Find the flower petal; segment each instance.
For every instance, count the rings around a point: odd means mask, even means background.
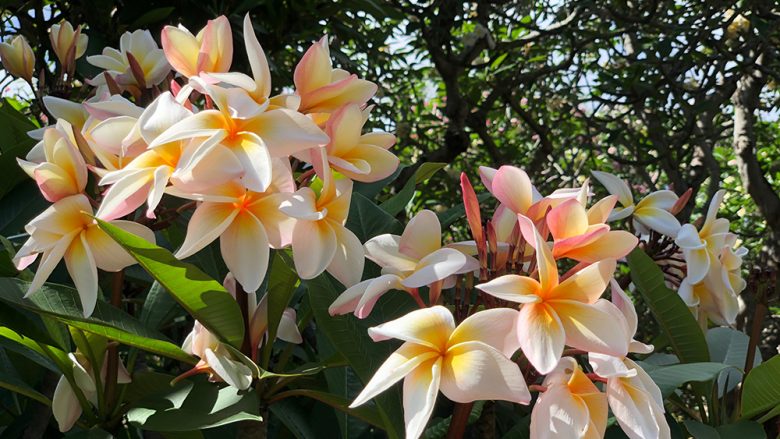
[[[539,397],[532,411],[531,418],[530,433],[532,438],[539,439],[583,438],[588,427],[589,419],[588,407],[579,399],[574,397],[565,384],[556,384],[551,386],[543,393]]]
[[[180,259],[185,258],[197,252],[218,238],[232,222],[239,212],[229,204],[225,203],[202,202],[196,209],[188,223],[187,232],[184,242],[175,255]]]
[[[211,349],[206,348],[205,352],[206,360],[213,372],[228,384],[240,390],[246,390],[251,386],[252,380],[252,373],[249,367],[240,362],[228,358],[226,354],[217,354]]]
[[[633,197],[630,188],[626,182],[613,174],[599,171],[591,171],[592,175],[600,182],[601,182],[610,194],[617,195],[619,203],[623,206],[628,207],[633,205]]]
[[[625,324],[616,327],[615,323],[616,319],[624,319],[619,310],[610,302],[600,298],[595,304],[588,304],[571,300],[555,300],[549,302],[559,318],[566,335],[566,344],[575,348],[591,352],[601,353],[619,357],[623,357],[627,354],[629,337],[625,332]]]
[[[251,133],[245,132],[241,134],[241,141],[232,149],[242,166],[244,171],[242,181],[246,188],[258,192],[263,192],[270,186],[272,179],[272,164],[271,157],[264,141],[258,135]]]
[[[87,229],[85,236],[96,263],[97,267],[104,271],[115,272],[127,267],[136,263],[135,259],[99,227],[95,226]],[[154,232],[145,226],[132,221],[114,220],[111,224],[153,243],[155,242]]]
[[[500,299],[518,303],[534,303],[540,301],[538,294],[541,287],[538,281],[528,277],[510,274],[493,279],[486,283],[476,285],[475,288]]]
[[[582,204],[575,199],[570,199],[549,210],[546,218],[549,229],[555,241],[556,241],[585,234],[588,230],[589,223],[587,213]]]
[[[364,245],[366,253],[366,257],[374,262],[382,268],[390,267],[401,272],[414,270],[418,261],[413,259],[399,251],[401,238],[397,235],[383,234],[370,239]]]
[[[555,311],[549,306],[543,303],[536,304],[526,304],[521,307],[518,319],[518,335],[523,352],[531,363],[540,373],[545,374],[554,369],[562,355],[565,343],[565,333],[562,323]]]
[[[565,256],[576,261],[592,263],[605,259],[618,259],[624,257],[634,249],[638,242],[638,238],[634,235],[628,232],[620,230],[611,230],[599,236],[593,241],[584,246],[568,250],[565,254]]]
[[[395,338],[401,340],[423,345],[435,350],[443,351],[446,347],[451,334],[455,328],[454,318],[449,310],[441,305],[412,311],[397,319],[382,324],[368,329],[368,333],[372,340],[379,341]]]
[[[479,400],[502,400],[528,405],[532,399],[523,376],[517,364],[513,362],[496,349],[478,341],[469,341],[455,345],[448,350],[442,365],[441,391],[452,401],[463,403]]]
[[[669,211],[653,207],[638,207],[633,214],[634,219],[643,225],[664,235],[674,238],[676,237],[681,227],[679,222]]]
[[[342,225],[332,224],[331,228],[334,230],[337,246],[333,257],[326,270],[346,287],[350,287],[358,283],[362,277],[365,260],[363,247],[358,238],[349,230]]]
[[[510,308],[495,308],[478,312],[468,317],[458,325],[451,335],[449,342],[451,346],[461,343],[476,341],[486,344],[500,351],[505,357],[510,358],[520,347],[519,339],[517,335],[517,320],[520,312]]]
[[[67,432],[73,427],[82,414],[82,408],[78,399],[73,389],[65,376],[61,376],[54,391],[52,402],[52,412],[59,428],[60,432]]]
[[[266,111],[255,117],[245,129],[255,133],[263,139],[273,157],[284,157],[315,147],[326,144],[329,140],[327,135],[310,119],[300,113],[284,108]]]
[[[513,166],[509,166],[505,165],[500,167],[493,177],[491,184],[492,192],[495,197],[509,209],[518,214],[525,214],[532,203],[532,185],[530,179],[526,173],[522,170]]]
[[[404,417],[406,426],[405,435],[406,439],[418,439],[422,434],[434,408],[437,395],[440,388],[442,360],[438,359],[426,362],[415,369],[404,378],[403,391]]]
[[[424,257],[417,265],[414,272],[402,281],[403,285],[410,288],[417,288],[431,284],[437,281],[443,280],[449,276],[461,272],[464,267],[468,267],[469,257],[454,249],[447,248],[443,248],[435,251]]]
[[[86,233],[81,233],[78,238],[74,239],[68,249],[64,256],[67,268],[70,275],[79,294],[83,310],[84,316],[89,317],[92,313],[96,305],[98,294],[98,278],[97,267],[89,245],[85,240]]]
[[[421,211],[411,219],[405,228],[399,242],[399,248],[400,252],[405,254],[412,258],[419,260],[437,250],[441,247],[441,226],[437,215],[431,211],[426,209]]]
[[[532,221],[528,218],[522,215],[518,215],[518,220],[522,234],[531,246],[536,250],[537,268],[542,292],[550,291],[558,285],[559,281],[557,265],[549,248]]]
[[[247,293],[253,293],[258,290],[265,277],[269,259],[269,245],[267,235],[261,222],[250,213],[241,211],[233,220],[220,236],[220,247],[223,258],[227,267]]]
[[[590,265],[582,269],[569,277],[553,289],[549,296],[550,299],[563,299],[574,300],[586,303],[593,303],[600,298],[609,282],[613,277],[616,267],[616,260],[612,259],[606,259]]]
[[[292,244],[294,262],[296,270],[302,279],[311,279],[322,273],[331,263],[337,250],[338,245],[335,233],[327,221],[315,221],[299,220],[295,225],[293,233]]]

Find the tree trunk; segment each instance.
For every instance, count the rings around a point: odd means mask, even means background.
[[[734,106],[734,131],[733,146],[736,156],[737,165],[744,188],[754,201],[759,211],[765,219],[769,233],[765,239],[763,251],[766,255],[765,262],[775,267],[780,266],[780,198],[766,178],[755,155],[756,139],[754,128],[756,121],[755,111],[759,108],[759,96],[767,80],[767,75],[759,68],[750,68],[746,71],[738,82],[736,90],[731,100]],[[770,56],[768,50],[758,57],[756,61],[756,67],[768,65]]]

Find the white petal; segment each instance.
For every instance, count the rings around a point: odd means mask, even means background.
[[[441,380],[441,359],[422,364],[405,377],[403,388],[404,415],[406,426],[406,439],[416,439],[421,436],[433,411]]]

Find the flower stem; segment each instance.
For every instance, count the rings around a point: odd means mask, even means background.
[[[473,404],[473,402],[467,403],[457,403],[455,406],[447,434],[447,439],[458,439],[463,437],[464,435]]]
[[[108,408],[107,413],[112,413],[114,408],[116,392],[119,362],[118,353],[118,344],[114,343],[109,343],[107,347],[107,357],[105,391],[105,398]],[[121,309],[123,287],[124,283],[124,269],[113,274],[112,281],[112,287],[111,304],[116,307]]]

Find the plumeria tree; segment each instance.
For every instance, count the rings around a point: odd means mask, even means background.
[[[416,186],[446,164],[422,163],[399,191],[377,203],[377,196],[402,173],[393,133],[366,129],[379,86],[333,64],[327,35],[312,43],[290,74],[294,87],[273,95],[271,67],[247,13],[234,46],[233,27],[225,15],[207,21],[199,32],[167,25],[158,37],[146,29],[123,33],[118,45],[87,54],[88,32],[64,20],[50,30],[53,53],[36,55],[22,35],[0,46],[5,69],[36,87],[47,125],[28,129],[36,143],[13,163],[31,178],[46,205],[4,243],[4,275],[0,280],[0,386],[6,411],[13,415],[36,409],[45,421],[35,426],[39,435],[176,433],[194,437],[222,434],[237,436],[358,437],[599,437],[622,435],[633,438],[763,436],[780,409],[777,357],[764,362],[755,349],[760,327],[749,336],[734,329],[746,284],[741,268],[746,252],[727,219],[717,217],[724,192],[715,192],[702,218],[688,224],[681,213],[694,191],[637,193],[619,176],[600,170],[575,186],[540,191],[534,183],[536,171],[501,163],[464,172],[452,187],[461,201],[438,212],[422,209],[403,222]],[[73,91],[68,98],[43,94],[43,84],[33,78],[36,56],[61,87]],[[73,67],[82,56],[100,73],[81,79]],[[635,303],[650,312],[659,330],[643,330]],[[231,70],[233,58],[246,54],[248,71]],[[453,226],[469,233],[470,240],[451,241]],[[2,109],[22,124],[15,109],[7,102]],[[484,190],[473,189],[477,176]]]

